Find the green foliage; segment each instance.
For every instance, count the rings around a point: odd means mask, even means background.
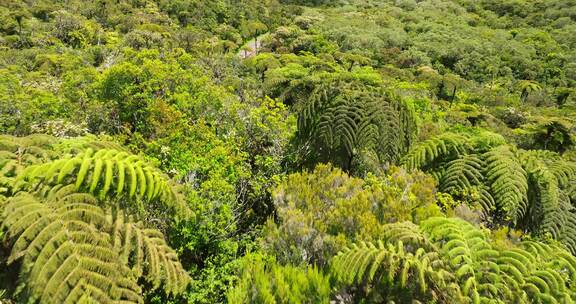
[[[159,159],[161,169],[173,175],[187,187],[186,200],[194,214],[191,218],[177,222],[171,229],[170,238],[174,247],[180,254],[187,268],[195,279],[188,295],[188,300],[193,303],[211,303],[225,301],[225,293],[232,285],[237,275],[236,270],[237,259],[254,240],[255,228],[267,220],[273,211],[270,192],[279,182],[279,177],[286,169],[283,163],[285,152],[295,128],[295,118],[282,103],[267,99],[242,103],[230,100],[208,113],[219,113],[212,116],[197,114],[201,119],[194,124],[169,133],[164,137],[147,144],[145,152]],[[213,105],[207,102],[206,107]]]
[[[527,80],[520,80],[517,85],[519,89],[521,92],[521,100],[525,103],[528,98],[530,93],[541,90],[542,88],[539,84],[533,81]]]
[[[410,168],[419,168],[431,173],[440,180],[439,190],[446,192],[472,205],[479,205],[487,219],[495,223],[505,223],[524,230],[541,234],[549,233],[556,239],[561,240],[572,250],[572,226],[573,208],[571,204],[571,181],[574,177],[574,163],[553,152],[547,151],[518,151],[513,147],[505,144],[497,136],[489,134],[461,136],[453,133],[447,133],[423,142],[405,157],[405,165]],[[455,145],[451,138],[461,138]],[[466,149],[453,148],[465,145]]]
[[[269,221],[264,236],[264,247],[277,256],[280,262],[297,264],[308,263],[325,264],[331,256],[350,241],[379,239],[385,231],[385,223],[408,220],[417,222],[428,217],[442,214],[435,203],[433,180],[421,174],[409,174],[397,168],[384,178],[369,177],[365,180],[348,176],[345,172],[327,165],[318,165],[313,172],[292,174],[274,191],[274,199],[277,210],[278,225]]]
[[[25,181],[25,188],[37,189],[44,186],[53,187],[60,185],[74,184],[75,191],[90,193],[98,196],[102,199],[109,197],[113,197],[137,202],[158,200],[163,202],[168,207],[182,214],[188,212],[187,207],[176,194],[158,170],[140,159],[140,157],[121,151],[109,149],[103,149],[96,151],[89,149],[74,157],[61,159],[40,165],[29,166],[17,179]],[[137,206],[126,206],[142,211],[143,205]]]
[[[17,175],[28,165],[44,161],[49,159],[50,155],[47,148],[52,144],[56,142],[55,138],[48,136],[38,134],[25,137],[16,137],[5,135],[0,136],[0,150],[2,153],[2,175],[13,177]]]
[[[144,302],[140,277],[155,290],[162,290],[173,296],[180,294],[188,287],[189,276],[184,270],[175,251],[169,247],[160,231],[153,228],[153,220],[136,221],[135,217],[125,212],[135,202],[160,198],[169,205],[177,202],[175,191],[153,166],[148,165],[126,152],[103,149],[94,154],[90,148],[76,157],[65,157],[59,160],[35,165],[50,160],[49,156],[61,151],[53,150],[58,144],[55,138],[43,136],[31,136],[23,138],[3,137],[1,143],[2,163],[16,162],[15,166],[27,166],[18,172],[14,170],[4,172],[4,176],[15,177],[7,180],[6,200],[0,201],[0,222],[5,233],[4,238],[11,253],[7,260],[9,264],[18,262],[20,282],[17,294],[23,300],[44,303],[73,303],[86,301],[105,302],[121,301],[139,303]],[[125,176],[134,189],[140,191],[138,197],[123,194],[129,190],[117,189]],[[118,196],[122,195],[124,204],[115,205],[105,188]],[[149,215],[153,213],[152,206],[140,205]],[[132,172],[126,175],[124,169],[132,167]],[[98,198],[87,193],[99,193]],[[113,185],[116,191],[109,190]]]
[[[227,297],[228,303],[325,303],[329,303],[330,287],[328,277],[324,276],[316,267],[303,268],[291,266],[283,266],[278,264],[272,259],[266,259],[266,257],[258,254],[250,254],[242,258],[240,282],[235,288],[229,291]]]
[[[75,302],[216,303],[230,302],[455,303],[572,303],[574,259],[565,250],[576,253],[576,197],[574,153],[576,66],[576,10],[570,0],[349,0],[345,1],[257,0],[98,0],[12,0],[0,2],[0,135],[0,251],[0,297],[2,302]],[[459,220],[433,218],[445,214],[484,225],[481,231]],[[338,264],[334,278],[343,281],[341,286],[321,273]]]
[[[340,80],[323,82],[314,89],[300,110],[299,125],[299,135],[302,141],[310,145],[309,149],[320,154],[312,156],[315,161],[326,162],[331,162],[348,171],[357,171],[359,158],[364,154],[375,154],[375,164],[370,164],[376,168],[381,164],[397,160],[411,145],[416,129],[413,110],[397,96],[385,91],[367,86],[351,83],[344,79]]]
[[[21,275],[26,285],[25,298],[45,303],[73,303],[81,300],[104,301],[116,301],[125,300],[137,303],[142,301],[140,295],[141,291],[126,265],[118,264],[119,256],[111,247],[105,236],[100,234],[98,230],[89,224],[105,218],[104,214],[91,213],[90,205],[84,206],[80,198],[70,199],[79,202],[58,206],[59,201],[51,204],[44,204],[36,200],[31,196],[23,194],[10,199],[6,204],[2,218],[3,228],[7,229],[9,239],[13,240],[13,249],[9,262],[19,259],[23,259]],[[92,220],[84,220],[83,212]],[[57,209],[64,209],[58,213]]]
[[[429,139],[415,147],[404,159],[404,163],[408,169],[423,168],[428,165],[433,166],[440,160],[445,158],[448,159],[453,159],[466,152],[469,148],[468,146],[469,142],[467,137],[456,133],[444,133],[439,136]]]
[[[346,248],[337,255],[331,265],[339,280],[348,284],[360,284],[381,281],[386,291],[384,297],[389,299],[394,298],[395,301],[428,300],[438,297],[440,302],[448,302],[448,298],[454,298],[460,291],[457,285],[452,284],[452,274],[445,269],[443,263],[436,252],[426,252],[423,248],[419,248],[415,253],[405,252],[404,245],[400,240],[397,245],[380,243],[376,245],[369,243],[354,244],[351,248]],[[453,286],[446,286],[450,282]]]
[[[538,117],[532,122],[526,124],[517,132],[520,136],[519,145],[527,149],[540,149],[554,151],[559,153],[563,153],[571,149],[574,145],[574,140],[572,132],[570,129],[572,124],[570,120],[554,116],[553,118],[543,117]]]
[[[497,208],[502,211],[510,222],[516,223],[528,213],[528,185],[527,174],[513,150],[508,146],[504,145],[493,149],[484,155],[486,166],[486,178],[490,186]]]
[[[34,287],[21,296],[25,298],[36,299],[43,303],[61,303],[68,299],[71,303],[82,297],[90,297],[92,292],[103,299],[119,300],[123,299],[141,303],[141,291],[136,279],[143,276],[156,288],[162,288],[174,294],[181,293],[187,284],[188,276],[182,268],[174,251],[166,245],[162,233],[153,229],[144,229],[141,223],[124,223],[124,214],[108,214],[97,206],[96,199],[88,195],[78,194],[53,194],[43,203],[29,194],[23,193],[10,198],[5,204],[2,219],[3,226],[7,231],[7,237],[12,243],[12,253],[8,261],[22,260],[22,269],[20,275],[25,286]],[[64,284],[64,277],[71,282]],[[65,284],[70,289],[62,289]]]
[[[392,298],[405,301],[428,301],[433,299],[441,303],[479,303],[489,301],[500,303],[532,303],[536,301],[548,302],[554,299],[566,302],[574,301],[575,293],[571,278],[575,275],[573,266],[576,261],[568,252],[554,245],[533,241],[525,241],[507,248],[502,248],[492,244],[490,239],[485,232],[460,219],[432,218],[421,223],[420,230],[410,226],[400,226],[393,224],[385,242],[380,242],[376,245],[363,243],[347,248],[335,257],[331,268],[341,281],[347,284],[367,284],[375,286],[394,286],[402,288],[403,292],[394,292],[390,294]],[[388,291],[375,288],[369,291],[373,293],[381,292],[385,298]],[[402,240],[410,240],[406,245]]]
[[[0,197],[10,194],[14,185],[15,180],[24,169],[29,165],[50,159],[51,155],[48,148],[52,144],[56,142],[53,137],[41,135],[33,135],[21,138],[5,135],[0,136]]]
[[[362,174],[367,173],[365,167],[375,170],[384,163],[394,162],[410,147],[417,130],[414,111],[410,105],[391,91],[380,88],[382,79],[370,69],[361,69],[354,71],[337,70],[333,72],[314,72],[314,68],[338,69],[336,63],[330,65],[312,56],[297,58],[299,64],[289,63],[284,67],[271,70],[267,73],[266,85],[274,88],[273,95],[279,96],[288,103],[293,103],[295,110],[299,112],[298,125],[298,143],[302,160],[305,164],[312,165],[319,162],[331,162],[347,171]],[[313,67],[316,63],[320,65],[329,65],[325,67]]]
[[[555,153],[542,151],[528,151],[522,154],[521,160],[525,163],[525,167],[528,177],[530,188],[529,196],[534,202],[532,208],[535,211],[531,215],[534,220],[533,224],[537,225],[538,229],[551,234],[555,238],[559,239],[566,243],[569,248],[573,251],[573,232],[571,223],[574,217],[573,208],[571,202],[571,181],[574,177],[574,173],[575,165],[571,162],[567,161]]]

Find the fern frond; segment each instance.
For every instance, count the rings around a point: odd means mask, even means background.
[[[335,163],[345,169],[350,170],[351,160],[358,159],[359,153],[375,153],[379,162],[389,162],[397,160],[402,153],[406,152],[412,143],[416,130],[416,126],[414,110],[398,97],[382,89],[365,85],[356,81],[343,81],[339,79],[332,79],[316,85],[305,102],[299,104],[298,134],[305,141],[310,141],[318,151],[322,151],[322,155],[317,155],[317,160]]]
[[[333,272],[339,280],[348,284],[364,285],[378,283],[382,284],[389,290],[400,293],[410,300],[422,300],[421,296],[433,292],[435,302],[448,303],[536,303],[572,303],[576,297],[575,288],[576,258],[560,246],[536,241],[526,241],[517,246],[511,245],[505,249],[499,246],[493,247],[489,236],[477,227],[461,219],[453,218],[431,218],[421,223],[419,230],[414,224],[391,225],[390,228],[395,230],[386,239],[375,244],[360,242],[342,250],[333,260],[331,266]],[[406,245],[397,238],[407,239],[410,243],[423,238],[435,244],[426,249],[416,245]],[[465,298],[461,300],[442,298],[442,294],[460,294]],[[460,286],[448,292],[453,284]]]
[[[448,163],[443,176],[440,182],[439,189],[442,191],[447,193],[456,192],[479,185],[483,184],[483,179],[482,170],[484,167],[484,163],[477,155],[469,154]]]
[[[448,262],[455,270],[456,275],[461,284],[462,290],[465,296],[469,296],[476,302],[480,301],[485,298],[489,298],[494,295],[484,293],[493,289],[491,285],[498,282],[492,282],[489,278],[498,276],[499,270],[495,262],[498,252],[491,247],[484,233],[480,231],[469,223],[460,219],[432,218],[422,223],[422,228],[439,247]],[[502,293],[509,293],[505,291],[499,291]]]
[[[187,206],[180,198],[160,172],[134,155],[130,155],[124,151],[112,150],[101,150],[94,152],[90,149],[74,157],[61,159],[45,164],[30,166],[17,178],[25,182],[22,187],[37,188],[44,186],[53,186],[74,184],[77,191],[94,194],[102,199],[109,198],[121,198],[128,202],[135,201],[160,201],[167,207],[181,215],[188,216],[190,212]],[[133,206],[132,208],[139,209],[140,205]]]
[[[119,257],[109,244],[107,235],[97,230],[96,227],[81,220],[89,218],[88,212],[98,213],[99,210],[90,210],[90,206],[99,209],[97,206],[76,205],[54,210],[48,206],[41,207],[42,203],[35,202],[29,194],[22,194],[9,200],[2,216],[2,222],[14,243],[9,261],[11,263],[18,259],[22,260],[21,278],[26,286],[26,293],[30,299],[46,303],[63,303],[72,293],[72,297],[87,288],[98,293],[102,301],[107,302],[123,300],[124,294],[132,296],[141,294],[136,278],[125,265],[119,264]],[[132,297],[135,303],[142,303],[141,297]],[[116,282],[116,278],[123,278],[124,282],[120,284]],[[77,208],[83,211],[70,213],[70,210]],[[38,207],[42,214],[35,208],[31,210],[30,206]],[[29,226],[25,226],[26,221]],[[131,283],[127,283],[129,278]]]
[[[502,145],[487,152],[484,156],[486,167],[486,177],[497,206],[503,213],[507,219],[516,224],[518,220],[524,217],[528,211],[528,182],[526,173],[522,167],[519,160],[509,146]]]
[[[141,223],[125,222],[123,212],[106,212],[97,204],[97,200],[88,194],[74,193],[75,185],[69,185],[49,194],[49,200],[41,202],[31,195],[24,192],[8,199],[0,219],[9,239],[13,244],[9,263],[22,259],[21,277],[31,293],[27,296],[43,303],[59,303],[88,296],[95,292],[99,294],[98,298],[105,302],[125,300],[129,302],[142,302],[140,288],[136,282],[141,276],[152,283],[155,288],[163,288],[167,293],[178,294],[184,291],[190,279],[180,263],[176,254],[165,242],[163,234],[156,230],[143,228]]]
[[[433,167],[435,163],[446,162],[465,154],[472,149],[469,142],[469,138],[460,134],[448,132],[427,140],[417,145],[408,155],[404,157],[403,162],[407,169],[423,169],[427,167]]]
[[[419,249],[415,254],[404,251],[404,244],[400,241],[394,246],[385,246],[381,241],[377,245],[362,242],[358,245],[354,244],[351,248],[346,248],[335,257],[331,265],[332,272],[340,279],[349,283],[368,284],[383,277],[387,278],[381,281],[404,288],[408,288],[409,277],[411,287],[424,294],[431,295],[436,293],[435,288],[441,288],[447,286],[448,282],[443,281],[448,277],[448,272],[437,259],[437,255],[427,252],[423,249]]]
[[[413,246],[410,248],[423,248],[429,251],[436,251],[436,246],[421,231],[419,226],[411,222],[398,222],[385,225],[384,232],[382,240],[386,243],[395,243],[402,242],[406,246]]]
[[[470,154],[454,160],[446,164],[443,174],[440,180],[439,190],[449,194],[461,201],[480,205],[486,217],[495,210],[495,203],[491,193],[487,191],[487,187],[484,185],[485,181],[483,170],[485,166],[484,161],[478,155]]]
[[[135,273],[139,275],[143,275],[156,288],[163,287],[164,290],[174,294],[179,294],[183,292],[190,281],[189,276],[183,268],[178,259],[176,252],[166,244],[163,234],[156,230],[143,228],[141,223],[124,222],[121,214],[117,218],[112,235],[114,236],[115,247],[119,249],[121,259],[132,268]]]

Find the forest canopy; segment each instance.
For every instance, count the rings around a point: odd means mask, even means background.
[[[0,303],[475,303],[576,303],[576,4],[571,0],[199,0],[0,0]]]

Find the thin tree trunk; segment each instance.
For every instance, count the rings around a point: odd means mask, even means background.
[[[451,104],[454,102],[457,89],[457,88],[455,85],[453,91],[451,98]]]

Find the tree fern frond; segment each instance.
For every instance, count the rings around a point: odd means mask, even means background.
[[[123,222],[122,215],[118,216],[112,235],[115,237],[116,246],[119,250],[121,259],[125,261],[137,274],[142,275],[157,288],[161,286],[167,291],[176,294],[183,292],[190,280],[189,276],[182,267],[174,250],[169,247],[165,242],[163,234],[156,230],[142,228],[140,223]]]
[[[23,282],[29,289],[28,297],[38,300],[43,303],[58,303],[86,296],[80,292],[99,293],[99,298],[106,302],[123,300],[142,303],[140,287],[136,283],[140,276],[154,284],[154,288],[161,288],[172,294],[178,294],[184,291],[190,279],[180,263],[176,254],[165,242],[163,234],[156,230],[142,228],[141,223],[123,222],[125,217],[121,212],[114,214],[105,211],[96,204],[97,200],[88,194],[74,193],[75,185],[69,185],[51,193],[46,202],[41,202],[28,193],[22,192],[16,196],[8,199],[0,219],[9,239],[13,242],[9,263],[22,259],[21,277],[26,278]],[[112,218],[117,218],[120,222],[113,223]]]
[[[475,186],[483,184],[483,178],[482,171],[484,164],[482,160],[477,155],[469,154],[448,163],[445,171],[439,186],[440,190],[447,193],[456,192]]]
[[[414,284],[419,291],[425,294],[435,294],[434,290],[428,289],[446,286],[447,282],[443,281],[446,270],[441,268],[442,263],[434,263],[436,256],[421,249],[415,254],[404,251],[402,242],[398,242],[396,246],[385,246],[382,242],[377,245],[369,243],[361,243],[345,249],[338,254],[333,260],[331,267],[333,273],[341,279],[350,283],[354,282],[359,283],[370,283],[385,275],[387,284],[395,284],[402,288],[407,288],[410,277],[410,285]]]
[[[430,241],[420,230],[419,226],[411,222],[398,222],[396,223],[387,224],[384,229],[383,241],[387,243],[393,243],[402,242],[406,246],[412,246],[412,248],[423,248],[430,251],[436,251],[436,248],[433,242]]]
[[[422,223],[422,229],[429,235],[431,239],[437,243],[451,266],[455,268],[457,276],[461,283],[461,287],[465,295],[470,296],[471,298],[480,300],[486,297],[481,291],[488,290],[492,288],[483,285],[493,283],[486,279],[491,278],[491,274],[497,275],[498,269],[495,262],[498,252],[492,249],[485,235],[469,223],[459,219],[432,218]]]
[[[405,300],[430,300],[426,296],[432,294],[435,302],[446,303],[530,303],[542,301],[547,303],[557,299],[571,304],[576,297],[574,281],[576,266],[576,258],[567,251],[556,245],[533,241],[526,241],[517,246],[511,245],[505,248],[493,247],[490,239],[486,233],[466,221],[455,218],[431,218],[421,223],[420,229],[412,225],[391,225],[390,229],[395,229],[384,242],[379,241],[377,245],[360,242],[342,250],[333,260],[331,264],[332,272],[343,282],[349,284],[374,286],[376,282],[384,286],[389,290],[403,295]],[[419,235],[435,244],[427,249],[417,246],[409,246],[395,240],[394,235],[408,236]],[[447,294],[464,296],[459,300],[442,296]],[[415,237],[403,237],[411,242]],[[449,291],[455,283],[458,287]]]
[[[21,277],[26,278],[27,293],[30,299],[36,299],[43,303],[62,303],[82,279],[83,284],[100,292],[105,301],[122,300],[122,295],[118,290],[116,278],[132,278],[132,283],[122,288],[132,290],[132,294],[141,294],[140,289],[136,283],[136,278],[131,273],[126,266],[118,263],[119,259],[117,255],[108,244],[106,234],[102,234],[92,226],[80,221],[68,221],[49,215],[45,215],[50,221],[36,221],[35,225],[41,227],[37,236],[28,240],[24,233],[19,236],[13,249],[11,260],[22,257],[22,264]],[[137,298],[136,303],[142,303],[141,298]]]
[[[457,133],[447,132],[423,142],[414,148],[404,159],[404,167],[412,169],[421,169],[435,177],[439,182],[439,190],[450,194],[461,202],[479,204],[484,212],[484,218],[492,220],[494,224],[507,224],[518,229],[541,235],[550,234],[554,239],[562,241],[572,252],[576,246],[576,233],[573,229],[575,209],[571,206],[576,202],[576,163],[568,160],[555,152],[538,150],[528,151],[517,150],[505,144],[502,136],[477,129],[472,129]]]
[[[314,155],[315,161],[323,161],[335,163],[346,170],[350,170],[354,159],[362,158],[359,154],[364,152],[376,154],[381,162],[389,162],[397,160],[411,145],[416,131],[416,126],[413,109],[406,105],[398,96],[379,88],[365,85],[356,81],[343,81],[339,79],[330,79],[323,83],[317,84],[306,100],[299,104],[298,132],[301,139],[311,143],[318,151],[322,151],[322,155]]]
[[[497,206],[512,223],[517,223],[519,219],[523,218],[528,210],[528,182],[526,174],[519,161],[513,152],[508,146],[503,145],[487,152],[484,156],[486,164],[486,177]]]
[[[178,213],[188,217],[189,211],[187,207],[160,172],[135,156],[130,156],[126,152],[115,150],[100,150],[95,153],[90,149],[74,157],[62,159],[40,165],[36,165],[26,169],[18,178],[35,188],[43,186],[52,186],[74,184],[77,191],[89,193],[99,196],[101,199],[118,197],[123,198],[128,202],[134,199],[148,201],[157,200]],[[129,184],[128,189],[123,185]],[[131,206],[135,209],[139,206]]]
[[[444,133],[439,136],[426,140],[415,147],[408,155],[404,157],[403,162],[407,169],[423,169],[426,167],[434,166],[435,163],[449,161],[458,157],[459,156],[464,154],[472,148],[467,137],[463,135],[455,133]]]

